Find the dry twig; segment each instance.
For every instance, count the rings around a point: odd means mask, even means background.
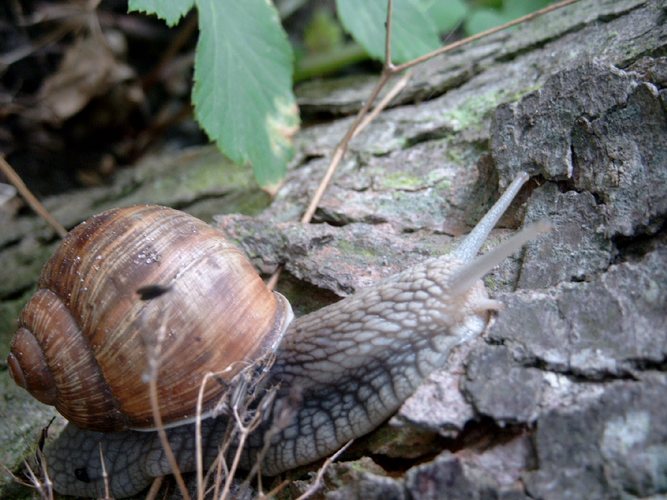
[[[107,471],[105,462],[101,443],[99,443],[99,453],[102,472],[102,476],[104,485],[104,495],[103,500],[111,500],[112,498],[110,494],[109,481],[109,477]]]
[[[204,499],[209,492],[215,498],[228,498],[231,493],[248,437],[261,425],[273,405],[275,394],[275,388],[269,388],[262,391],[262,399],[257,402],[257,389],[263,382],[274,360],[273,355],[268,355],[254,363],[244,367],[227,385],[222,378],[223,373],[208,373],[203,379],[199,389],[195,423],[196,471],[197,493],[198,499]],[[203,397],[206,386],[211,379],[217,379],[219,383],[226,384],[227,389],[220,397],[215,407],[212,411],[212,415],[225,414],[229,417],[223,437],[219,446],[216,458],[204,476],[204,458],[202,430],[203,408]],[[253,468],[240,488],[247,487],[257,468]],[[227,457],[234,448],[231,466],[227,462]],[[210,491],[207,487],[212,476],[214,480]],[[262,461],[262,451],[257,456],[257,460]]]
[[[31,208],[49,224],[61,238],[64,238],[68,231],[57,221],[31,192],[16,172],[2,156],[0,156],[0,171],[6,176],[10,183],[14,186]]]
[[[295,500],[304,500],[308,498],[317,492],[321,486],[323,476],[329,466],[352,444],[354,440],[350,440],[335,453],[326,459],[318,471],[315,479],[306,491]]]
[[[580,0],[564,0],[491,29],[446,45],[429,53],[397,66],[393,64],[391,54],[391,22],[393,7],[393,0],[388,0],[387,5],[385,48],[385,57],[382,71],[378,80],[365,104],[359,111],[346,133],[334,149],[327,169],[301,219],[302,224],[308,224],[312,219],[324,193],[349,146],[350,141],[384,109],[400,90],[392,89],[382,101],[370,112],[371,108],[385,86],[393,76],[429,60],[475,41],[574,3]],[[268,288],[275,288],[281,272],[282,267],[278,267],[267,283]]]
[[[179,489],[182,495],[185,500],[190,500],[189,493],[179,468],[174,454],[169,442],[159,408],[158,394],[157,387],[158,373],[160,364],[161,350],[167,332],[166,322],[169,315],[165,314],[161,324],[157,331],[157,339],[155,343],[147,345],[148,370],[147,374],[148,380],[148,387],[153,419],[162,446]]]
[[[267,498],[272,498],[274,497],[287,486],[290,484],[290,480],[286,479],[285,479],[275,487],[271,490],[265,494],[262,494],[258,495],[258,499],[263,500]]]
[[[164,481],[164,476],[159,476],[154,479],[148,492],[146,496],[146,500],[155,500],[161,488]]]
[[[48,474],[46,463],[45,459],[40,449],[37,449],[36,454],[37,465],[38,465],[41,471],[41,475],[39,478],[35,473],[27,460],[24,463],[29,483],[18,480],[14,474],[9,473],[20,483],[26,485],[35,489],[42,500],[53,500],[53,490],[52,483]]]

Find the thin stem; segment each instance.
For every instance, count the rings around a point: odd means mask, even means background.
[[[352,124],[336,147],[329,165],[321,182],[311,200],[309,205],[300,221],[305,224],[310,222],[323,195],[331,180],[340,161],[347,150],[350,141],[356,130],[371,107],[381,90],[387,82],[390,76],[387,72],[383,72],[378,83],[374,88],[368,99],[362,108],[357,114]]]
[[[157,383],[161,353],[161,349],[166,333],[166,323],[167,315],[165,315],[157,333],[157,341],[149,351],[149,356],[148,363],[149,367],[148,388],[153,420],[162,446],[166,457],[181,494],[185,500],[190,500],[190,496],[184,481],[174,454],[169,442],[159,409]]]
[[[393,69],[392,57],[391,48],[391,40],[392,24],[391,24],[393,9],[393,0],[387,0],[387,14],[385,26],[386,30],[385,39],[385,53],[384,68],[390,71]]]
[[[280,265],[279,265],[269,279],[266,284],[267,288],[270,290],[274,290],[277,284],[281,274],[282,270],[282,266]]]
[[[30,484],[36,489],[42,499],[46,500],[51,498],[44,489],[42,483],[27,462],[23,462],[26,469]]]
[[[229,470],[223,490],[220,496],[221,499],[225,499],[229,493],[233,480],[239,465],[242,453],[249,435],[258,427],[261,422],[262,417],[260,413],[255,414],[251,419],[248,425],[244,425],[241,415],[239,413],[239,405],[235,404],[233,407],[233,413],[236,423],[237,428],[239,429],[240,435],[237,446],[231,466]],[[243,408],[244,415],[248,408]]]
[[[109,486],[109,477],[107,471],[102,448],[102,444],[100,441],[99,446],[99,454],[101,467],[102,471],[102,475],[104,487],[104,500],[108,500],[112,498],[110,495]]]
[[[335,149],[330,163],[325,174],[301,220],[302,223],[309,223],[313,216],[320,201],[334,174],[336,169],[347,149],[350,140],[357,134],[357,130],[377,97],[391,76],[424,62],[438,55],[454,50],[454,49],[508,28],[535,18],[574,3],[580,0],[564,0],[499,26],[445,46],[425,55],[395,67],[391,61],[391,18],[392,0],[388,0],[387,26],[385,44],[385,61],[383,71],[378,82],[371,93],[366,103],[358,113],[354,121]]]
[[[152,409],[152,414],[160,441],[179,489],[182,495],[185,500],[190,500],[190,496],[182,476],[177,462],[166,433],[161,416],[159,412],[156,380],[152,378],[149,382],[149,390]]]
[[[214,464],[215,468],[214,485],[212,497],[216,499],[220,497],[219,493],[221,480],[224,471],[224,477],[227,477],[228,473],[228,469],[225,458],[226,451],[229,445],[229,439],[227,436],[223,441],[218,453],[216,460]],[[226,436],[230,435],[226,431]]]
[[[272,498],[276,497],[279,492],[283,490],[286,486],[290,484],[291,481],[289,479],[285,479],[275,487],[271,490],[265,494],[260,495],[259,499]]]
[[[31,208],[49,224],[62,239],[66,236],[67,231],[48,211],[31,192],[16,172],[2,156],[0,156],[0,171],[6,176],[10,183],[14,186]]]
[[[249,431],[242,425],[236,408],[234,408],[234,415],[238,426],[240,430],[240,437],[238,443],[233,459],[232,464],[228,472],[222,493],[220,495],[221,500],[228,498],[231,486],[238,467],[243,450]]]
[[[463,39],[459,40],[412,60],[394,67],[393,71],[398,72],[413,67],[437,56],[453,50],[462,46],[504,30],[566,6],[575,3],[580,0],[564,0],[554,4],[490,29]]]
[[[203,414],[203,399],[206,386],[209,380],[214,379],[230,369],[228,368],[220,372],[207,372],[203,378],[199,388],[196,407],[195,428],[195,452],[196,468],[197,496],[198,500],[202,500],[205,496],[205,484],[203,470],[204,472],[203,453],[203,441],[201,429],[202,425],[202,420],[205,418]],[[219,399],[219,404],[228,398],[228,391],[225,391]]]
[[[373,120],[365,119],[378,95],[392,76],[435,57],[495,33],[574,3],[580,0],[564,0],[499,26],[445,46],[408,62],[395,66],[391,61],[391,15],[393,7],[392,0],[388,0],[387,9],[385,48],[385,59],[382,73],[370,96],[343,137],[334,150],[329,164],[325,173],[301,219],[301,223],[306,224],[311,221],[324,193],[328,187],[338,166],[347,150],[351,139],[357,135],[360,130]],[[268,285],[272,290],[277,283],[282,268],[280,266],[269,279]],[[373,118],[387,105],[389,101],[383,106],[378,106]]]
[[[255,476],[261,480],[261,466],[268,452],[274,437],[281,432],[290,424],[293,422],[296,415],[296,408],[287,405],[278,412],[274,414],[271,427],[265,433],[263,439],[263,447],[254,458],[254,463],[247,477],[246,482],[249,482]],[[273,387],[270,391],[263,399],[258,407],[262,408],[272,407],[275,412],[274,401],[277,387]]]
[[[388,0],[387,5],[386,31],[385,42],[385,58],[383,70],[379,80],[363,107],[357,114],[354,121],[336,147],[329,165],[325,174],[301,220],[304,224],[310,222],[320,202],[324,192],[328,186],[341,160],[348,148],[349,142],[359,131],[364,119],[368,112],[392,74],[396,73],[391,60],[391,39],[392,27],[391,20],[393,8],[393,4],[392,0]]]
[[[29,44],[19,46],[15,49],[0,55],[0,67],[4,66],[5,68],[35,53],[44,47],[54,44],[72,31],[71,26],[67,24],[64,24],[40,37],[35,41]]]
[[[325,460],[325,461],[318,471],[316,478],[306,491],[296,499],[299,500],[304,500],[308,498],[318,491],[321,486],[321,482],[324,474],[329,466],[351,445],[354,440],[350,440],[335,453]]]
[[[359,133],[377,117],[386,107],[406,86],[412,74],[408,71],[400,78],[381,100],[376,107],[366,115],[354,132],[352,138],[356,137]]]
[[[164,481],[164,476],[159,476],[154,479],[148,492],[146,496],[145,500],[155,500]]]
[[[198,500],[203,500],[204,496],[203,463],[202,438],[201,433],[202,411],[204,391],[209,379],[214,376],[214,372],[207,372],[204,376],[200,385],[197,401],[195,427],[195,446],[197,493]]]

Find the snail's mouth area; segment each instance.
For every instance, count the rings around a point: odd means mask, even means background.
[[[490,316],[490,312],[500,310],[503,306],[502,302],[489,298],[481,282],[472,287],[467,293],[458,297],[432,298],[432,303],[427,306],[429,319],[433,325],[437,325],[437,335],[442,334],[455,339],[457,344],[482,334],[488,323]]]

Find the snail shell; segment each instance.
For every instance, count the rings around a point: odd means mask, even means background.
[[[42,402],[53,405],[69,420],[82,428],[101,431],[150,428],[154,426],[146,377],[146,361],[155,345],[142,331],[164,331],[157,377],[157,390],[161,416],[165,423],[174,425],[194,418],[197,398],[203,376],[208,372],[219,372],[223,381],[228,381],[246,365],[276,348],[293,316],[288,302],[282,295],[269,291],[248,260],[218,231],[185,213],[159,206],[135,206],[105,212],[91,218],[71,231],[44,268],[38,284],[38,290],[23,310],[8,360],[10,372],[15,381]],[[203,399],[205,409],[210,407],[225,388],[223,384],[209,383]],[[136,291],[156,286],[165,294],[144,301]]]

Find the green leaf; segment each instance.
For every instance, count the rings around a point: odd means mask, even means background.
[[[328,10],[320,9],[315,12],[304,30],[303,40],[305,48],[311,53],[320,53],[334,50],[343,46],[343,34],[342,29],[337,19]]]
[[[433,22],[438,33],[444,33],[455,29],[462,21],[465,17],[468,11],[468,7],[464,0],[419,0],[426,14]]]
[[[523,0],[505,0],[500,9],[483,7],[475,9],[465,21],[465,29],[468,34],[475,34],[508,22],[545,7],[553,2],[549,0],[533,0],[529,1]]]
[[[195,0],[199,13],[200,34],[196,51],[193,96],[196,118],[210,137],[226,155],[239,164],[251,164],[258,183],[269,192],[275,191],[286,170],[286,165],[293,152],[292,137],[298,128],[298,109],[291,89],[293,61],[292,50],[274,7],[266,0]]]
[[[549,0],[533,0],[529,1],[523,0],[505,0],[502,10],[508,20],[512,20],[548,6],[552,2]]]
[[[399,63],[413,59],[430,51],[437,49],[440,45],[436,26],[426,14],[419,0],[401,0],[394,3],[392,22],[392,62]],[[380,60],[384,60],[385,26],[387,4],[387,0],[336,0],[338,15],[344,27],[365,49],[372,57]]]
[[[504,23],[510,20],[502,13],[496,9],[488,8],[481,8],[473,11],[469,17],[465,20],[464,27],[466,32],[470,35],[476,34]]]
[[[191,10],[194,4],[194,0],[129,0],[128,7],[128,12],[142,12],[151,15],[155,15],[166,22],[168,26],[173,27]]]

